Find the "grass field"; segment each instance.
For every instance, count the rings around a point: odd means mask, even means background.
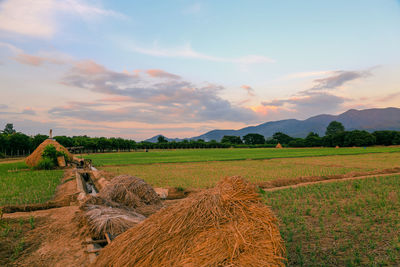
[[[400,146],[395,147],[378,147],[356,148],[342,148],[338,149],[332,148],[292,148],[278,149],[270,148],[240,149],[191,149],[169,150],[158,150],[147,152],[133,152],[111,153],[84,155],[85,158],[92,159],[95,166],[116,165],[141,164],[160,163],[193,162],[216,161],[235,160],[258,159],[286,158],[299,157],[325,156],[334,155],[352,155],[370,153],[395,152],[400,152]]]
[[[400,259],[400,176],[392,176],[312,185],[290,189],[279,190],[272,192],[265,192],[264,196],[267,204],[271,206],[280,221],[280,230],[286,244],[290,266],[399,266]]]
[[[173,163],[138,164],[118,166],[106,166],[99,168],[117,174],[129,174],[140,177],[155,187],[167,187],[202,188],[214,186],[216,182],[225,177],[229,176],[240,175],[253,182],[261,182],[283,178],[294,178],[303,176],[321,176],[340,175],[358,172],[368,172],[396,167],[400,167],[400,153],[373,153],[369,154],[336,156],[290,158],[262,160],[223,161],[201,162]]]
[[[5,163],[0,163],[0,206],[4,205],[42,203],[50,199],[54,195],[55,190],[63,175],[63,170],[39,171],[35,171],[28,169],[28,166],[24,162],[20,161],[19,162]]]

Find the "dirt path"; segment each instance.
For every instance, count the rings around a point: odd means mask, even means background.
[[[263,188],[264,191],[275,191],[290,188],[294,188],[298,187],[311,185],[315,184],[328,183],[340,181],[355,180],[368,178],[373,177],[379,177],[396,175],[400,175],[400,171],[396,173],[380,174],[351,177],[342,178],[325,180],[316,181],[308,182],[301,183],[292,185],[277,187],[269,188]]]

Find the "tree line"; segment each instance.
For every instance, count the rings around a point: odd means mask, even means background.
[[[304,138],[295,138],[281,132],[274,133],[272,137],[265,139],[265,136],[255,133],[250,133],[242,137],[238,136],[224,136],[220,142],[213,140],[207,142],[201,139],[195,140],[185,140],[178,142],[174,141],[170,142],[163,136],[159,136],[157,142],[153,143],[144,141],[140,142],[136,142],[130,139],[116,138],[77,136],[55,136],[54,139],[62,145],[70,149],[76,153],[92,153],[118,151],[147,150],[150,149],[176,149],[199,148],[258,147],[274,147],[279,143],[284,146],[289,147],[333,147],[338,146],[343,147],[360,146],[383,145],[400,145],[400,131],[376,131],[372,133],[361,130],[346,131],[340,122],[332,121],[326,129],[325,136],[320,137],[317,133],[311,132]],[[0,157],[9,156],[19,156],[28,155],[40,145],[49,136],[40,134],[29,136],[14,129],[13,124],[8,123],[0,134]]]

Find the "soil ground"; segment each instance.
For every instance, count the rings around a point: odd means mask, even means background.
[[[79,229],[76,222],[74,222],[75,213],[79,210],[77,206],[69,206],[59,208],[29,212],[22,212],[5,214],[3,220],[10,221],[28,220],[33,216],[36,228],[23,232],[24,243],[24,250],[20,253],[15,261],[6,262],[5,265],[14,266],[87,266],[89,263],[88,258],[88,254],[84,252],[85,248],[82,237],[79,234]]]

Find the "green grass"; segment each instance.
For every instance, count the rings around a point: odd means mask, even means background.
[[[23,204],[43,203],[49,200],[54,195],[56,187],[60,182],[63,175],[63,170],[39,171],[35,171],[28,169],[28,166],[23,162],[14,162],[12,163],[0,163],[0,206],[4,205]]]
[[[281,149],[268,148],[240,149],[191,149],[169,150],[160,150],[145,152],[133,152],[111,153],[84,155],[85,158],[92,159],[95,166],[117,165],[138,164],[161,163],[192,162],[215,161],[235,160],[256,159],[288,158],[297,157],[325,156],[332,155],[350,155],[370,153],[395,152],[400,152],[400,147],[370,147],[366,148],[342,148],[338,149],[332,148],[311,148]]]
[[[205,188],[214,186],[218,181],[225,177],[232,176],[240,176],[244,177],[252,182],[263,182],[271,180],[309,176],[316,176],[321,177],[335,175],[343,175],[351,173],[365,173],[371,171],[386,169],[396,167],[400,167],[400,153],[372,153],[369,154],[315,157],[288,158],[261,160],[222,161],[202,162],[170,163],[138,164],[115,166],[104,166],[99,168],[118,175],[123,174],[128,174],[140,177],[150,184],[155,187],[171,187],[198,188]]]
[[[288,266],[399,266],[400,259],[400,176],[393,176],[355,180],[314,185],[263,193],[267,204],[271,206],[280,221],[280,230],[286,244],[288,255]]]

